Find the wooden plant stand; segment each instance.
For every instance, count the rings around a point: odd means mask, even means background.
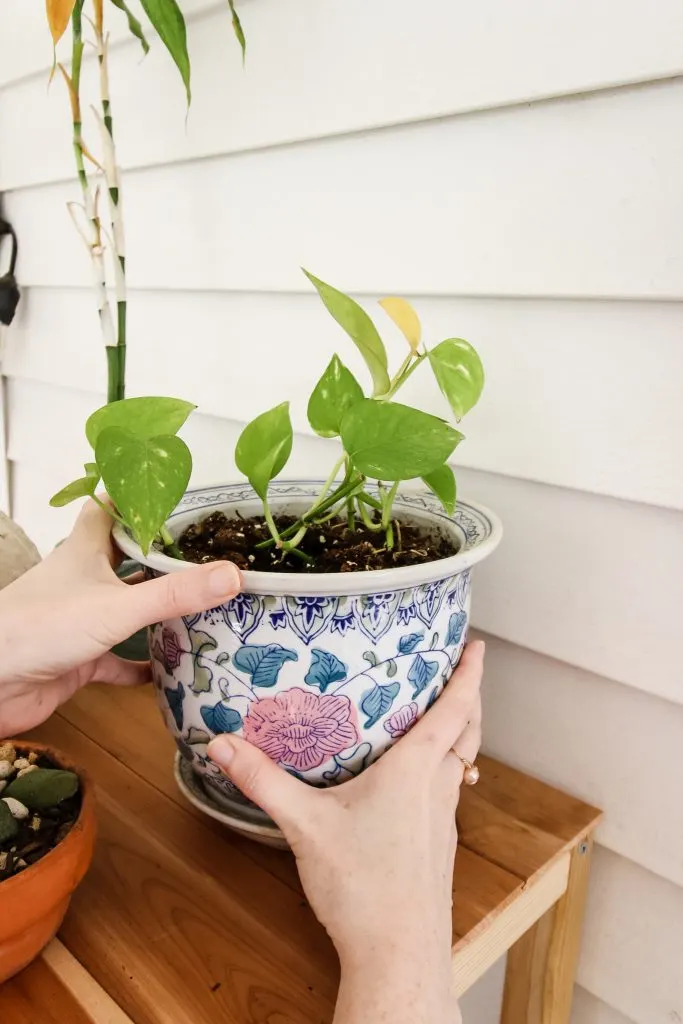
[[[90,771],[98,786],[99,838],[93,867],[74,898],[58,940],[26,971],[0,988],[0,1021],[7,1024],[247,1024],[275,1020],[284,1024],[324,1024],[331,1021],[339,973],[333,949],[303,897],[292,856],[238,838],[188,805],[177,790],[172,771],[174,747],[161,722],[150,688],[131,691],[94,687],[84,691],[36,733],[36,738],[52,743]],[[459,814],[460,838],[455,874],[453,967],[458,991],[463,994],[504,952],[509,951],[501,1024],[568,1024],[594,829],[601,815],[596,809],[491,759],[481,757],[481,783],[463,792]]]

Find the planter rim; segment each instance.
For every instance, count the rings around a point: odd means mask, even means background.
[[[59,750],[51,745],[18,737],[11,740],[15,748],[22,749],[28,748],[46,754],[63,769],[75,772],[79,778],[81,790],[81,807],[78,815],[66,837],[40,859],[17,874],[0,882],[0,897],[7,895],[11,889],[29,888],[45,865],[66,854],[74,846],[80,842],[81,831],[78,827],[94,807],[94,784],[87,773]]]
[[[242,570],[243,592],[264,596],[349,596],[403,590],[448,578],[468,569],[491,554],[502,538],[503,528],[499,518],[485,506],[475,502],[459,500],[453,517],[447,515],[431,492],[405,491],[398,494],[395,505],[405,512],[415,511],[417,517],[438,519],[457,526],[458,513],[473,514],[486,526],[486,536],[471,544],[467,543],[453,556],[412,566],[344,573],[276,573]],[[229,484],[205,485],[188,489],[184,498],[168,521],[171,526],[178,515],[187,519],[192,512],[198,514],[227,505],[258,499],[255,494],[240,501],[230,499],[229,490],[251,491],[247,484],[233,482]],[[119,523],[114,523],[113,534],[116,544],[125,555],[143,565],[163,574],[189,570],[195,564],[174,558],[153,549],[145,556],[139,546]],[[292,487],[321,486],[323,482],[307,479],[276,481],[272,486],[272,504],[301,496],[294,493],[278,493],[277,487]],[[211,491],[222,491],[221,497],[203,507],[191,502],[192,496]]]

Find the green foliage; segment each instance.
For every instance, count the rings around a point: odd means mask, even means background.
[[[100,431],[110,427],[122,427],[142,437],[150,437],[161,434],[175,434],[183,425],[196,406],[183,400],[165,397],[142,397],[125,399],[105,405],[90,416],[86,423],[86,435],[90,445],[95,449]]]
[[[127,19],[129,31],[139,40],[145,54],[149,53],[149,45],[145,36],[140,22],[130,10],[125,0],[111,0],[115,7],[125,13]]]
[[[190,62],[187,46],[187,37],[185,20],[176,0],[140,0],[142,6],[151,23],[169,52],[179,71],[185,88],[188,107],[191,101]]]
[[[253,420],[243,430],[238,440],[235,452],[236,467],[247,477],[251,485],[262,500],[267,501],[267,485],[282,471],[288,460],[292,450],[293,435],[288,402],[284,402]]]
[[[342,420],[347,410],[364,398],[363,391],[353,374],[343,365],[338,356],[334,355],[311,395],[308,405],[308,419],[313,430],[321,436],[329,438],[339,436]]]
[[[385,403],[370,399],[365,399],[348,410],[341,425],[342,443],[355,468],[365,476],[382,480],[395,481],[407,480],[424,476],[439,468],[452,453],[462,436],[456,429],[437,417],[398,403]]]
[[[246,55],[246,40],[240,20],[235,7],[234,0],[228,0],[229,7],[231,14],[233,30],[241,48],[243,61],[244,62]]]
[[[400,528],[395,530],[392,509],[400,481],[419,479],[436,495],[449,515],[455,510],[456,480],[448,460],[464,436],[446,420],[392,400],[421,362],[429,362],[437,382],[457,419],[469,411],[479,398],[485,379],[480,357],[469,343],[457,338],[446,339],[429,352],[422,346],[420,320],[410,304],[395,297],[381,301],[384,309],[407,339],[409,352],[392,378],[389,374],[386,349],[367,313],[352,299],[308,273],[329,312],[356,344],[373,376],[374,397],[365,397],[360,384],[335,353],[316,385],[308,402],[308,421],[315,432],[325,438],[340,437],[343,451],[318,497],[296,522],[279,533],[268,504],[268,486],[284,469],[292,451],[293,433],[288,401],[282,403],[256,417],[243,430],[235,448],[235,462],[262,501],[271,539],[258,546],[274,545],[310,562],[311,558],[297,548],[308,529],[344,510],[352,523],[357,515],[367,528],[383,536],[383,544],[388,550],[400,541]],[[176,435],[194,406],[176,398],[147,397],[122,400],[98,409],[87,421],[86,434],[95,451],[95,461],[85,465],[85,475],[69,484],[51,500],[55,506],[93,493],[101,478],[114,505],[113,514],[131,531],[145,553],[159,537],[172,555],[180,557],[164,524],[187,488],[192,464],[188,448]],[[378,487],[367,489],[370,481],[376,481]],[[343,481],[336,479],[344,467]],[[205,686],[202,678],[194,685]]]
[[[429,352],[429,360],[440,389],[449,402],[455,416],[459,420],[476,404],[482,392],[484,384],[484,368],[476,351],[466,340],[454,338],[442,342]]]
[[[5,789],[3,796],[15,798],[32,811],[40,811],[49,809],[56,806],[64,800],[72,796],[79,790],[79,777],[73,772],[60,769],[47,769],[39,768],[14,779]]]
[[[185,491],[191,475],[192,461],[189,449],[181,439],[171,434],[145,437],[119,427],[108,427],[99,433],[96,448],[96,458],[106,490],[124,521],[131,529],[143,552],[147,554],[152,543]]]
[[[448,464],[444,464],[432,472],[422,477],[423,481],[439,499],[448,515],[452,516],[455,508],[456,500],[456,483],[455,476],[451,468]]]
[[[372,376],[374,396],[381,396],[389,392],[390,382],[387,367],[387,356],[385,348],[377,329],[364,309],[348,296],[304,270],[305,274],[316,288],[323,302],[330,313],[356,344],[361,353]]]
[[[116,508],[108,510],[128,528],[145,553],[161,532],[168,517],[184,493],[191,474],[192,462],[189,450],[183,441],[175,436],[195,406],[179,398],[151,397],[127,399],[105,405],[90,416],[86,424],[86,435],[95,451],[95,462],[85,463],[85,475],[69,484],[51,499],[50,505],[62,506],[78,498],[94,496],[100,478]]]
[[[86,475],[73,481],[62,489],[51,498],[49,504],[53,507],[62,507],[77,499],[84,497],[92,497],[95,493],[100,477],[99,469],[96,463],[85,463],[85,469]]]

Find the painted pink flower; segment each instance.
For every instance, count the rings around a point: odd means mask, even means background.
[[[384,723],[385,730],[396,740],[407,733],[417,720],[418,708],[416,702],[412,702],[396,710]]]
[[[167,673],[170,674],[179,666],[184,651],[180,645],[177,634],[170,628],[164,627],[162,631],[162,644],[156,638],[151,648],[155,658],[162,663]]]
[[[298,771],[306,771],[320,766],[331,757],[343,751],[359,741],[353,708],[348,697],[320,694],[294,687],[271,698],[263,698],[252,703],[244,721],[244,736],[268,755],[273,761],[282,763]]]

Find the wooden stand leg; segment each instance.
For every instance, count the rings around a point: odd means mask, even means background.
[[[592,835],[572,850],[567,890],[564,895],[508,952],[501,1024],[569,1024],[575,975],[576,971],[592,848]]]

